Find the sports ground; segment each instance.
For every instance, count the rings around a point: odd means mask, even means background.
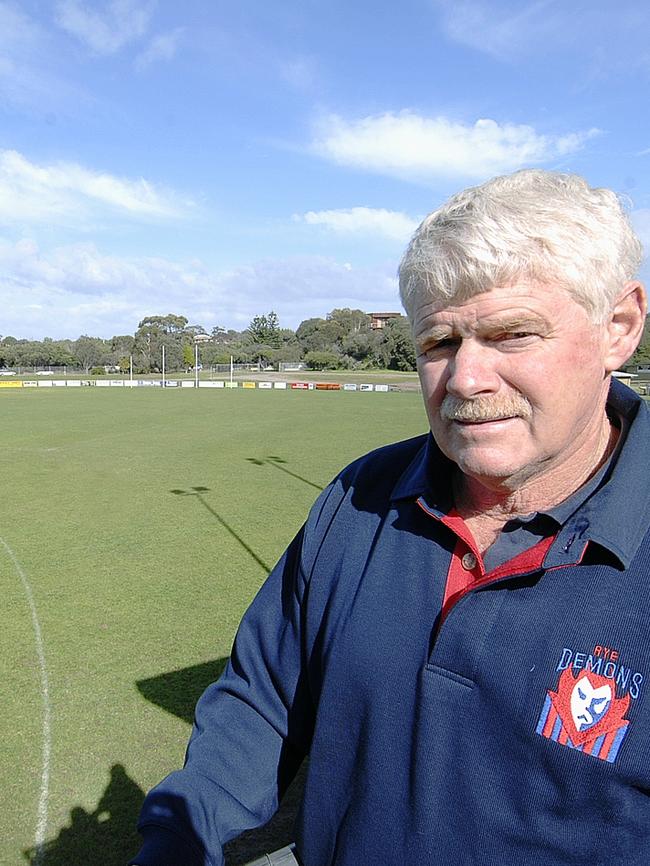
[[[222,668],[242,612],[300,524],[318,492],[345,463],[371,448],[425,431],[426,424],[419,394],[170,389],[9,389],[0,393],[0,462],[2,482],[0,545],[2,712],[0,743],[0,864],[42,866],[122,866],[139,844],[134,824],[144,791],[182,762],[196,697]]]

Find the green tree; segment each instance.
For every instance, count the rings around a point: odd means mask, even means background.
[[[72,344],[72,351],[75,358],[79,365],[87,374],[92,367],[97,365],[104,360],[104,356],[107,348],[104,340],[86,335],[82,335]]]
[[[302,321],[296,332],[296,336],[304,352],[317,351],[333,351],[335,347],[340,345],[345,334],[345,328],[336,320],[317,318],[313,318]]]
[[[188,343],[184,343],[182,351],[183,351],[183,364],[185,368],[190,368],[194,366],[195,358],[195,354],[194,347]]]
[[[135,336],[134,347],[134,353],[137,357],[137,367],[146,372],[162,370],[162,347],[165,347],[166,370],[178,370],[183,368],[183,344],[188,320],[183,316],[169,314],[165,316],[148,316],[139,323]]]
[[[121,358],[128,358],[134,353],[135,339],[133,335],[115,335],[108,341],[110,348],[110,359],[111,363],[121,366]]]
[[[277,314],[272,310],[268,314],[254,317],[248,327],[245,333],[253,344],[274,348],[279,348],[281,341],[281,331]]]
[[[361,331],[349,335],[342,341],[341,350],[345,356],[357,364],[373,366],[374,358],[374,351],[377,340],[376,335],[370,331]]]
[[[328,351],[310,351],[305,356],[305,361],[309,369],[315,370],[336,369],[340,368],[341,364],[341,356],[334,352]]]
[[[388,320],[381,332],[383,346],[385,350],[386,368],[403,371],[411,371],[416,369],[416,354],[409,323],[405,317],[401,317]]]
[[[327,319],[331,321],[336,322],[340,325],[344,336],[370,331],[370,316],[360,309],[338,308],[333,310],[327,315]]]

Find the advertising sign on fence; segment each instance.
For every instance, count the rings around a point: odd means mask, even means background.
[[[0,388],[45,387],[79,387],[83,386],[100,387],[143,387],[192,388],[197,385],[203,388],[241,388],[250,390],[259,389],[337,391],[356,391],[385,393],[400,390],[398,385],[364,383],[310,382],[262,381],[258,382],[252,381],[205,380],[197,382],[191,379],[174,380],[128,379],[112,379],[98,378],[93,380],[67,379],[49,379],[24,381],[18,380],[0,380]]]

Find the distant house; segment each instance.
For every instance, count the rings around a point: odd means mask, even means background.
[[[612,374],[613,377],[632,388],[632,380],[638,378],[637,375],[623,371],[614,371]]]
[[[199,333],[194,335],[194,341],[196,344],[207,343],[211,341],[211,335],[204,333]]]
[[[386,324],[390,319],[401,318],[402,313],[396,312],[370,312],[368,314],[371,320],[370,324],[371,330],[379,330],[384,328]]]

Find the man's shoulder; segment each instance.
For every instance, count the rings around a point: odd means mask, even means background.
[[[413,438],[380,447],[359,457],[343,469],[333,480],[318,498],[310,512],[303,537],[303,556],[306,573],[312,569],[309,563],[313,563],[318,556],[325,538],[332,537],[336,539],[336,550],[340,553],[346,545],[345,541],[353,537],[357,539],[356,551],[363,549],[362,537],[370,539],[376,530],[377,522],[382,520],[390,508],[392,501],[403,485],[403,479],[414,476],[421,479],[425,478],[428,452],[428,433]]]
[[[365,481],[375,484],[380,481],[382,486],[392,488],[399,480],[403,474],[419,456],[423,459],[430,434],[422,434],[418,436],[379,447],[361,456],[344,468],[338,477],[345,480],[349,479],[359,483]]]
[[[338,491],[339,496],[353,495],[355,502],[372,500],[377,504],[383,501],[387,503],[403,477],[412,473],[424,478],[430,434],[425,434],[382,446],[359,457],[343,469],[336,477],[329,488],[333,491]]]

